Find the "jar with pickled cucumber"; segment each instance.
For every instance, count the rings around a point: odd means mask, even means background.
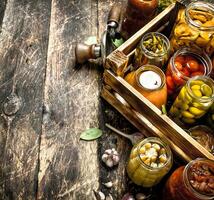
[[[190,162],[185,166],[182,166],[175,170],[172,174],[167,181],[163,192],[163,196],[162,200],[213,200],[214,198],[214,186],[213,182],[214,172],[214,161],[213,161],[206,159],[197,159]]]
[[[142,65],[149,64],[157,66],[161,68],[163,68],[167,61],[169,57],[170,45],[170,43],[167,37],[160,33],[156,32],[151,32],[144,35],[141,41],[137,47],[135,53],[134,61],[133,64],[135,68],[138,68],[142,66]]]
[[[202,2],[198,1],[189,4],[186,9],[183,8],[179,10],[175,24],[171,36],[171,40],[170,40],[172,48],[173,52],[182,46],[186,46],[198,48],[203,49],[210,57],[214,51],[214,5],[210,3]]]
[[[135,145],[132,149],[129,160],[127,166],[127,171],[128,175],[133,182],[138,185],[145,187],[151,187],[155,185],[160,182],[164,175],[166,175],[170,169],[172,165],[173,160],[171,151],[168,145],[166,144],[158,138],[154,137],[150,137],[145,139],[139,143]]]
[[[178,94],[181,88],[189,79],[189,78],[200,75],[205,75],[209,76],[211,72],[212,68],[212,64],[211,60],[207,54],[202,51],[197,50],[186,47],[185,47],[176,51],[172,57],[170,58],[166,72],[166,80],[168,97],[172,99],[176,99],[175,98]]]
[[[204,76],[197,76],[188,80],[187,84],[182,88],[180,92],[169,111],[170,116],[180,119],[183,122],[189,124],[193,124],[198,121],[201,117],[205,115],[211,106],[214,100],[214,82],[211,78]]]

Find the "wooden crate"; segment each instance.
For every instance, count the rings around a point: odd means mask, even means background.
[[[165,35],[169,36],[177,14],[180,5],[182,4],[178,3],[171,5],[140,30],[122,45],[108,56],[106,60],[104,76],[104,83],[101,96],[122,114],[127,119],[135,126],[147,136],[157,136],[161,138],[170,145],[171,149],[180,157],[187,161],[200,157],[206,157],[214,161],[214,156],[195,140],[186,132],[155,106],[123,79],[123,75],[129,67],[129,63],[131,62],[135,49],[143,34],[152,31],[158,31],[160,32],[164,30]]]

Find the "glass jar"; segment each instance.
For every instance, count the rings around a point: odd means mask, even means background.
[[[190,77],[193,77],[197,75],[205,75],[209,76],[211,72],[212,68],[212,63],[208,55],[202,51],[194,49],[188,48],[182,48],[177,51],[174,54],[170,59],[167,69],[166,74],[166,80],[168,96],[169,97],[173,99],[177,96],[182,86],[188,81]]]
[[[213,130],[214,128],[214,102],[209,110],[207,117],[207,121],[209,125]]]
[[[127,39],[130,37],[146,24],[155,16],[158,5],[158,0],[128,0],[126,9],[123,22],[122,23],[121,33],[124,38]]]
[[[211,76],[210,74],[211,78],[213,78],[214,80],[214,54],[212,57],[212,65]]]
[[[210,152],[213,154],[214,154],[214,136],[213,132],[214,133],[209,127],[202,125],[197,125],[199,126],[195,126],[189,129],[188,131],[191,137],[192,137],[205,148]]]
[[[165,105],[167,100],[167,91],[165,79],[165,76],[161,69],[153,65],[145,65],[134,71],[130,72],[125,78],[126,81],[151,102],[160,109],[162,108],[162,105]]]
[[[168,59],[169,56],[170,44],[169,40],[163,34],[156,32],[151,32],[144,35],[141,41],[137,47],[135,52],[134,63],[133,63],[135,68],[137,68],[143,65],[148,64],[154,65],[158,67],[163,68]]]
[[[213,175],[214,177],[214,162],[210,160],[206,159],[197,159],[190,162],[185,166],[182,166],[175,170],[168,180],[165,186],[162,200],[213,200],[214,198]]]
[[[214,5],[210,3],[203,2],[197,1],[199,2],[194,2],[188,5],[186,9],[183,9],[179,10],[175,24],[175,25],[172,32],[171,39],[171,44],[173,51],[177,50],[179,47],[184,46],[194,47],[203,49],[210,57],[214,51]]]
[[[197,76],[192,78],[187,82],[187,83],[181,90],[178,96],[170,109],[169,113],[173,118],[177,118],[181,120],[183,122],[188,124],[192,124],[194,123],[202,117],[208,111],[212,104],[214,100],[214,82],[211,78],[204,76]]]
[[[145,187],[151,187],[157,184],[170,169],[172,165],[173,160],[171,151],[168,145],[166,144],[158,138],[154,137],[150,137],[145,139],[133,147],[130,156],[127,166],[127,171],[128,175],[133,182],[138,185]]]

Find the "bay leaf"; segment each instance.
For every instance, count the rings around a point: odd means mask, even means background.
[[[88,141],[94,140],[100,137],[101,135],[102,137],[102,131],[100,129],[96,128],[91,128],[89,129],[88,129],[82,132],[80,136],[80,139]]]

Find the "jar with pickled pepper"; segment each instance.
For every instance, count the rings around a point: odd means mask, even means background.
[[[166,36],[163,35],[163,34],[156,32],[151,32],[144,35],[141,41],[137,47],[135,53],[134,61],[133,64],[135,68],[139,68],[137,67],[147,64],[151,64],[161,68],[163,68],[168,59],[169,55],[170,47],[170,43]]]
[[[133,182],[138,185],[145,187],[151,187],[155,185],[160,182],[164,175],[166,175],[169,171],[172,165],[173,160],[171,151],[168,145],[166,144],[158,138],[154,137],[149,137],[151,138],[147,138],[135,145],[132,149],[129,160],[127,164],[127,171],[128,175]]]
[[[194,2],[188,5],[186,9],[183,8],[179,10],[177,17],[171,36],[171,40],[170,40],[172,48],[173,52],[182,46],[188,46],[193,48],[194,47],[203,49],[210,57],[214,51],[214,5],[210,3],[203,2],[197,1],[199,2]]]
[[[188,124],[192,124],[196,122],[203,116],[205,115],[211,106],[214,101],[214,81],[210,78],[206,76],[197,76],[188,80],[188,81],[184,87],[182,88],[180,92],[169,111],[169,115],[175,118],[179,119],[183,122]]]
[[[151,102],[157,107],[160,109],[162,108],[162,105],[165,105],[167,100],[167,90],[165,80],[165,76],[161,69],[153,65],[145,65],[134,71],[130,72],[124,79],[146,98]]]
[[[130,37],[146,24],[155,16],[158,5],[158,0],[128,0],[126,10],[124,15],[124,19],[122,22],[121,33],[124,38],[127,39]]]
[[[202,51],[201,50],[193,49],[187,47],[183,47],[175,52],[173,56],[170,58],[166,72],[166,80],[168,96],[169,98],[174,99],[178,94],[181,88],[189,79],[190,78],[199,75],[210,75],[212,68],[212,63],[208,55]]]
[[[190,162],[185,166],[182,166],[175,170],[169,178],[165,186],[163,194],[163,200],[213,200],[214,198],[214,161],[213,161],[206,159],[197,159]]]

